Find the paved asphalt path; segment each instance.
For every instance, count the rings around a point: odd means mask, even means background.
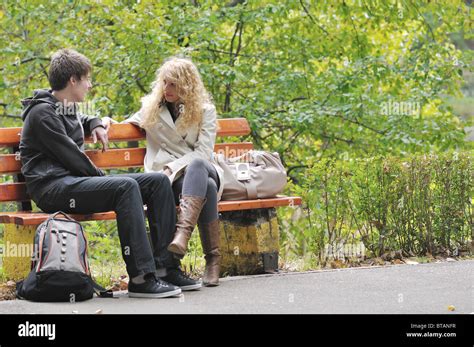
[[[214,288],[203,288],[199,291],[185,292],[182,297],[159,299],[130,299],[124,291],[116,299],[96,298],[82,303],[36,303],[20,300],[0,302],[0,313],[38,314],[47,313],[93,314],[100,310],[104,314],[124,313],[128,314],[191,313],[268,313],[273,314],[280,313],[353,314],[390,313],[413,314],[450,314],[474,312],[474,260],[422,264],[328,270],[299,273],[285,273],[270,275],[232,277],[221,279],[221,286]],[[454,306],[454,311],[448,310],[448,306]]]

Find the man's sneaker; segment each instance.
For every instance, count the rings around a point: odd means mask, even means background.
[[[137,284],[132,281],[129,282],[128,289],[129,297],[138,298],[162,298],[179,295],[182,292],[180,288],[164,281],[152,275],[147,278],[144,283]]]
[[[202,288],[202,283],[191,278],[184,273],[181,269],[177,268],[178,269],[168,269],[166,277],[161,277],[161,279],[180,288],[184,291],[195,290]]]

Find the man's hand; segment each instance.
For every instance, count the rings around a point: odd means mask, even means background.
[[[118,122],[109,117],[103,117],[105,118],[101,118],[102,124],[105,128],[106,131],[108,132],[110,129],[111,124],[117,124]]]
[[[103,152],[107,151],[108,147],[108,137],[106,129],[100,126],[97,127],[93,129],[91,134],[94,144],[97,143],[97,138],[102,144],[102,152]]]

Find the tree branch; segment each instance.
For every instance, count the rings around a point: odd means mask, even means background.
[[[242,40],[243,22],[241,17],[237,23],[231,42],[229,52],[229,67],[233,67],[238,56],[239,56],[242,45]],[[227,82],[226,85],[226,90],[224,107],[223,111],[228,113],[231,109],[230,102],[232,92],[232,88],[231,83]],[[237,47],[235,52],[233,51],[234,47],[234,41],[238,34],[238,42]]]
[[[42,69],[43,74],[45,75],[48,80],[49,75],[48,77],[48,73],[46,69],[43,64],[39,63],[41,64],[39,64]]]
[[[227,4],[224,6],[229,7],[234,7],[240,4],[244,4],[246,0],[233,0],[231,1]]]
[[[287,169],[287,175],[289,176],[291,171],[295,170],[296,169],[305,168],[309,168],[309,166],[307,165],[298,165],[296,166],[291,166],[288,168]]]
[[[140,90],[146,94],[148,93],[148,92],[145,87],[141,84],[140,79],[140,77],[138,77],[134,76],[134,79],[136,83]]]
[[[329,36],[330,34],[318,23],[317,22],[306,7],[303,2],[303,0],[300,0],[300,3],[304,11],[315,25],[322,31],[327,35]]]
[[[15,62],[10,65],[15,66],[17,66],[28,63],[29,62],[37,60],[50,61],[50,59],[45,57],[33,57],[18,61],[20,62]],[[6,68],[5,67],[1,67],[3,68],[0,68],[0,71],[2,71]]]
[[[354,144],[354,140],[349,140],[335,136],[331,136],[324,134],[320,134],[321,137],[324,138],[332,140],[336,140],[339,141],[344,142],[351,145]]]

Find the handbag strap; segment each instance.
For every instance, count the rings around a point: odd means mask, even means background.
[[[257,199],[258,194],[257,193],[257,187],[253,180],[249,180],[247,181],[243,181],[241,182],[245,184],[244,185],[247,191],[247,199],[251,200],[256,199]]]

